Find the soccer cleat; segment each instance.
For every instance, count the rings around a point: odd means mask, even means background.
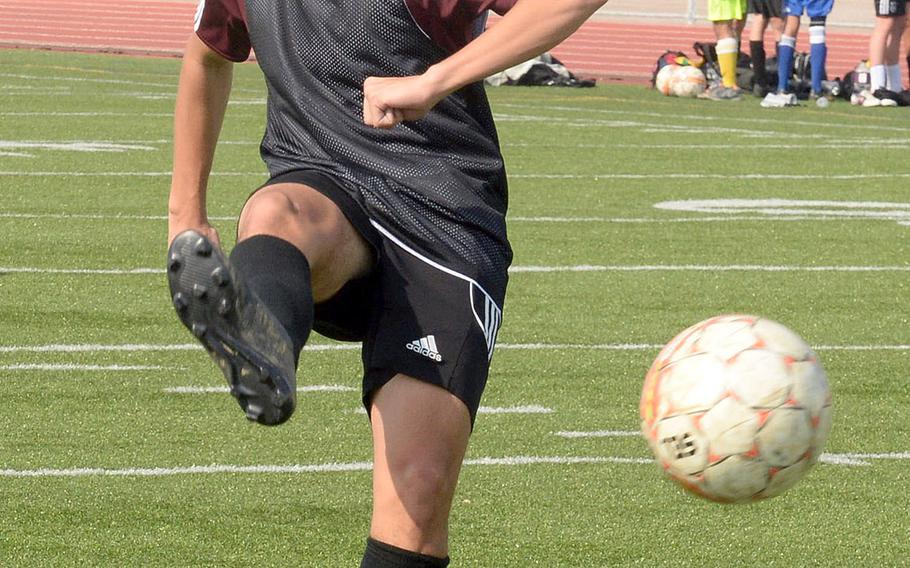
[[[698,98],[718,101],[729,100],[742,100],[742,90],[736,87],[726,87],[721,84],[710,88],[701,93]]]
[[[859,104],[864,107],[878,107],[883,106],[881,100],[876,97],[868,90],[865,90],[860,93],[859,98]]]
[[[886,89],[880,88],[873,93],[873,96],[878,99],[883,107],[898,107],[901,100],[900,94]]]
[[[201,234],[193,230],[183,232],[175,238],[168,251],[168,280],[173,304],[181,321],[202,344],[225,375],[231,392],[249,419],[267,425],[276,425],[285,422],[295,410],[296,376],[291,340],[283,327],[252,291],[247,288],[231,268],[220,250]]]
[[[761,107],[766,108],[781,108],[793,106],[798,106],[798,100],[795,94],[791,93],[784,93],[771,93],[767,94],[760,104]]]

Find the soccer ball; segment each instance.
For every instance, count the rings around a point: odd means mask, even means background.
[[[658,463],[672,479],[696,494],[717,502],[739,503],[774,497],[796,484],[819,458],[832,422],[832,399],[827,379],[815,353],[796,333],[775,321],[747,315],[725,315],[708,319],[681,332],[664,347],[647,373],[640,403],[642,430]]]
[[[655,78],[654,88],[666,96],[671,95],[671,81],[675,74],[675,70],[681,67],[681,66],[673,64],[667,64],[660,69]]]
[[[687,65],[676,68],[670,79],[669,89],[671,94],[678,97],[683,97],[687,98],[696,97],[704,91],[707,83],[705,75],[698,67]]]

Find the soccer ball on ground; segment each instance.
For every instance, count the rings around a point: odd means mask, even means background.
[[[676,70],[680,68],[681,66],[673,64],[666,64],[658,72],[655,78],[654,87],[665,96],[671,95],[671,82]]]
[[[707,83],[704,73],[697,67],[689,65],[684,65],[675,69],[670,80],[669,90],[672,95],[679,97],[689,98],[696,97],[705,90]]]
[[[776,496],[796,484],[817,460],[832,424],[832,399],[827,379],[815,353],[796,333],[775,321],[747,315],[723,315],[700,322],[677,335],[660,352],[646,376],[640,406],[643,433],[659,464],[672,479],[698,495],[714,501],[736,503],[753,501]]]

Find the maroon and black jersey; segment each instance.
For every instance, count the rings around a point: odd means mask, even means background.
[[[507,192],[504,167],[491,112],[481,83],[470,85],[445,98],[422,120],[403,123],[390,130],[373,129],[362,122],[363,82],[369,76],[405,76],[419,74],[469,42],[476,34],[488,9],[504,14],[516,0],[202,0],[196,17],[197,37],[232,62],[245,60],[253,48],[268,87],[268,118],[260,150],[272,177],[296,170],[314,170],[333,177],[360,203],[372,221],[433,260],[483,281],[493,295],[502,298],[511,254],[505,231]]]

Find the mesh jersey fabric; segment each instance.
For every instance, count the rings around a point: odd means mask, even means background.
[[[223,26],[235,44],[246,40],[238,30],[237,13],[243,18],[248,40],[264,74],[268,90],[267,124],[260,152],[272,176],[299,169],[317,170],[333,177],[364,207],[368,216],[418,252],[447,267],[477,279],[501,305],[512,255],[506,234],[507,183],[496,131],[482,83],[471,84],[445,98],[422,120],[403,123],[390,130],[373,129],[362,122],[363,82],[368,76],[404,76],[418,74],[450,54],[421,29],[405,0],[309,0],[304,2],[285,0],[247,0],[240,11],[231,8]],[[226,1],[204,8],[197,18],[197,34],[207,43],[236,60],[243,58],[223,47],[224,41],[216,39],[218,19],[214,14]]]

